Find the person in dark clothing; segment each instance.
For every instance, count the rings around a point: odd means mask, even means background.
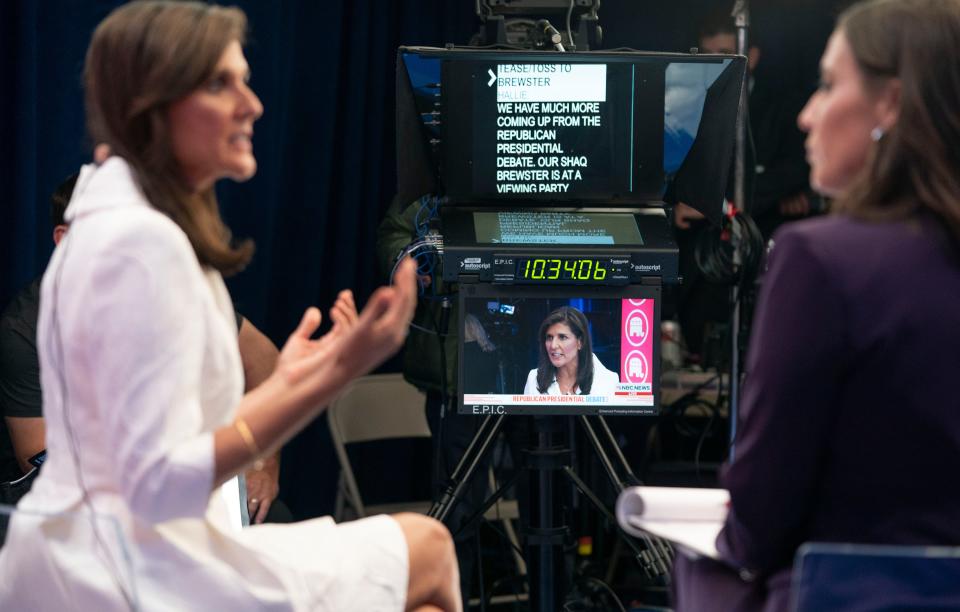
[[[482,324],[476,316],[468,313],[464,317],[464,343],[463,348],[464,362],[471,365],[464,372],[464,393],[501,393],[498,383],[498,371],[496,353],[496,346],[490,339]]]
[[[0,482],[16,481],[33,469],[30,459],[43,452],[45,447],[45,435],[38,355],[36,342],[41,278],[38,277],[16,295],[0,318],[0,418],[0,469]],[[250,469],[245,474],[246,509],[251,523],[274,522],[292,522],[293,518],[288,508],[279,499],[280,452],[264,460],[261,469]],[[277,359],[278,349],[262,332],[240,314],[236,313],[238,339],[246,386],[254,388],[271,373]],[[52,194],[50,212],[54,244],[58,245],[69,229],[64,216],[78,178],[76,173],[63,181]],[[100,149],[95,155],[102,160],[109,155],[109,149]],[[16,495],[26,494],[26,488],[18,487]]]
[[[18,479],[31,470],[29,459],[43,450],[43,428],[35,331],[39,304],[39,277],[18,293],[0,317],[0,413],[3,417],[0,421],[0,481],[12,481]]]
[[[784,222],[821,211],[823,201],[809,186],[809,168],[804,155],[803,135],[796,123],[796,118],[811,91],[804,85],[787,81],[776,74],[776,66],[764,64],[761,47],[755,44],[748,51],[748,86],[749,140],[747,148],[747,212],[755,219],[766,240]],[[736,54],[736,30],[727,10],[711,14],[700,28],[698,43],[700,52],[715,54]],[[686,229],[691,227],[691,221],[702,219],[702,215],[688,206],[679,203],[674,212],[677,228]]]
[[[795,121],[810,91],[801,84],[787,81],[776,74],[776,64],[764,61],[762,45],[752,44],[748,52],[748,144],[746,148],[746,211],[757,224],[765,242],[781,224],[823,211],[823,200],[809,188],[809,167],[805,159],[803,136]],[[710,328],[726,323],[730,319],[729,287],[707,280],[696,264],[694,251],[704,232],[714,231],[697,211],[683,203],[678,203],[674,210],[674,219],[680,251],[680,265],[684,283],[677,290],[677,313],[690,353],[701,354],[708,351],[706,335]],[[728,7],[707,16],[699,28],[698,47],[701,53],[736,54],[736,32]],[[728,197],[732,198],[732,185]]]
[[[0,459],[0,481],[6,482],[18,479],[32,469],[29,459],[45,449],[39,365],[36,338],[39,303],[40,278],[38,277],[16,295],[0,317],[0,418]],[[52,194],[50,211],[53,243],[58,244],[68,230],[64,214],[77,180],[76,173],[63,181]]]
[[[960,465],[960,428],[953,384],[960,369],[960,181],[960,80],[954,63],[942,61],[960,55],[960,3],[955,0],[875,0],[853,6],[842,14],[821,61],[822,84],[800,115],[814,187],[834,199],[834,215],[789,225],[776,234],[749,350],[736,460],[725,468],[721,482],[730,490],[731,509],[717,541],[721,562],[677,556],[674,586],[677,610],[788,610],[791,562],[799,546],[807,541],[960,546],[960,490],[942,476],[942,466]],[[866,589],[862,609],[880,609],[887,594],[881,589]]]

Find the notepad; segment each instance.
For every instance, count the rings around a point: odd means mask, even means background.
[[[687,554],[706,556],[714,559],[718,558],[716,539],[725,521],[729,506],[729,492],[724,489],[637,486],[625,489],[617,499],[616,516],[621,527],[631,535],[640,536],[650,534],[669,540]]]

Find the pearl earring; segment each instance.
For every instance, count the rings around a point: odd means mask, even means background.
[[[872,129],[870,134],[873,141],[878,142],[884,137],[885,131],[882,126],[877,126]]]

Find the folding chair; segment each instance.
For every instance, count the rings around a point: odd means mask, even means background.
[[[430,438],[430,433],[424,410],[425,395],[405,381],[400,374],[376,374],[362,377],[353,382],[330,406],[327,412],[328,424],[340,467],[340,474],[335,513],[336,520],[347,518],[346,509],[350,508],[352,516],[359,518],[381,513],[416,512],[424,514],[429,510],[431,500],[412,500],[405,502],[367,506],[363,501],[347,451],[347,445],[354,443],[407,438]]]
[[[431,505],[431,500],[412,500],[405,502],[375,505],[368,505],[364,503],[347,451],[347,445],[354,443],[407,438],[429,438],[430,434],[424,411],[425,395],[404,380],[401,374],[376,374],[362,377],[353,382],[327,410],[328,424],[340,467],[340,476],[334,517],[339,521],[351,516],[357,518],[383,513],[410,512],[427,513]],[[492,521],[501,521],[503,528],[514,547],[519,548],[518,539],[510,521],[519,517],[516,500],[500,500],[485,513],[485,519]],[[519,573],[525,574],[525,564],[520,554],[513,550]],[[497,487],[490,469],[487,476],[492,491]]]

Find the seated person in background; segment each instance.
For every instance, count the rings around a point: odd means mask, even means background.
[[[796,125],[796,118],[810,92],[807,85],[787,80],[774,62],[764,60],[761,38],[751,30],[751,45],[748,51],[748,137],[745,155],[746,172],[745,185],[746,210],[758,226],[766,243],[776,228],[786,222],[807,216],[822,209],[823,201],[809,187],[809,167],[805,159],[802,133]],[[683,283],[668,292],[676,297],[676,312],[688,349],[703,366],[716,366],[716,351],[725,352],[725,334],[718,331],[718,326],[729,324],[731,308],[728,286],[710,281],[699,268],[693,253],[703,233],[717,230],[708,226],[701,213],[681,202],[673,209]],[[727,4],[707,15],[699,27],[698,46],[702,53],[736,54],[736,30]],[[733,199],[733,171],[731,167],[728,199]]]
[[[265,522],[291,522],[293,518],[285,504],[278,499],[281,450],[279,450],[264,459],[261,464],[252,466],[244,472],[246,507],[250,524],[259,524]],[[238,345],[244,377],[244,391],[248,393],[268,378],[275,368],[279,352],[275,344],[252,323],[239,313],[235,313],[238,323]]]
[[[498,362],[496,356],[496,347],[489,337],[481,322],[475,315],[469,313],[464,315],[464,343],[463,347],[464,361],[471,366],[464,369],[464,387],[466,393],[499,393],[498,376]]]
[[[821,210],[822,200],[809,187],[809,166],[805,159],[802,133],[796,125],[796,118],[811,90],[808,86],[789,81],[774,71],[774,66],[762,62],[763,56],[757,37],[753,35],[748,53],[748,104],[750,136],[747,147],[746,195],[748,212],[758,224],[765,239],[769,239],[776,227],[789,220],[803,217]],[[727,6],[710,14],[701,25],[698,34],[698,47],[701,53],[718,54],[735,54],[737,32]],[[691,228],[690,222],[704,218],[698,211],[684,204],[679,204],[675,210],[676,226],[682,229]]]
[[[27,461],[44,450],[45,445],[39,365],[37,354],[36,337],[41,277],[38,277],[18,293],[0,316],[0,417],[0,479],[4,481],[14,480],[29,472],[33,466]],[[54,245],[58,245],[68,228],[64,220],[64,214],[78,176],[73,174],[60,184],[51,196],[50,211]]]
[[[563,306],[550,313],[539,328],[539,366],[529,372],[524,390],[525,395],[542,395],[603,394],[614,393],[620,375],[607,369],[592,352],[592,345],[587,319],[581,311],[573,307]]]
[[[248,24],[242,10],[197,2],[143,1],[120,5],[95,29],[86,57],[84,75],[87,119],[92,141],[107,144],[114,155],[101,164],[84,166],[66,214],[71,230],[54,252],[41,285],[38,341],[48,457],[30,492],[21,500],[0,553],[0,610],[128,610],[138,606],[115,548],[104,546],[96,523],[85,519],[94,511],[110,517],[134,568],[138,601],[149,610],[405,610],[461,612],[459,580],[451,536],[441,523],[419,514],[379,515],[340,525],[326,517],[285,525],[257,525],[235,531],[218,487],[271,454],[316,417],[351,381],[371,371],[400,348],[415,305],[415,266],[408,260],[399,265],[395,285],[375,291],[360,314],[341,293],[331,310],[332,330],[315,339],[321,312],[310,307],[285,344],[268,379],[245,395],[233,307],[221,275],[238,272],[252,258],[252,243],[234,242],[220,216],[214,186],[219,179],[248,180],[258,169],[251,136],[264,107],[249,86],[249,66],[242,50]]]
[[[41,276],[17,294],[0,319],[0,417],[0,471],[4,482],[18,479],[33,468],[28,460],[44,450],[45,438],[36,336]],[[243,366],[245,391],[253,389],[269,376],[275,366],[278,350],[271,340],[237,312],[238,343]],[[245,474],[247,512],[251,523],[262,523],[267,518],[279,491],[280,451],[265,459],[260,469],[250,468]],[[63,181],[52,194],[50,210],[54,244],[58,245],[70,228],[63,218],[78,177],[75,173]],[[274,509],[272,520],[290,522],[289,510],[280,502]],[[102,163],[109,155],[109,151],[101,147],[95,155]]]
[[[822,84],[799,116],[811,165],[811,184],[834,200],[834,215],[788,225],[777,233],[759,303],[748,360],[734,461],[725,468],[721,483],[730,490],[731,509],[716,543],[722,562],[676,557],[674,586],[677,610],[789,610],[791,564],[800,544],[811,541],[914,545],[960,546],[960,491],[948,466],[960,465],[960,433],[956,381],[960,368],[960,102],[960,67],[952,58],[960,57],[960,0],[877,0],[855,5],[842,14],[821,61]],[[887,593],[877,589],[864,593],[863,609],[888,609]]]

